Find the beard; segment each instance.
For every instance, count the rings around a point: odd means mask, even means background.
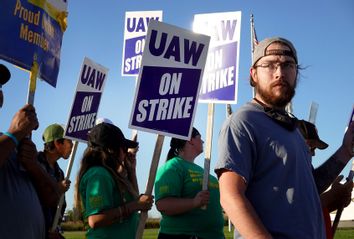
[[[262,98],[264,102],[271,106],[276,107],[282,108],[286,106],[291,100],[294,97],[295,93],[296,81],[294,85],[295,86],[290,86],[288,82],[284,81],[280,81],[282,82],[276,82],[270,85],[268,89],[261,88],[258,84],[256,87],[256,91],[258,95]],[[279,87],[280,85],[282,86],[278,93],[273,91],[274,87]]]

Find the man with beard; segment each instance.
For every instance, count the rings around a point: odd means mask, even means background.
[[[250,83],[255,89],[255,98],[243,106],[226,120],[220,132],[218,146],[219,159],[215,171],[219,178],[221,203],[225,211],[235,226],[235,238],[255,238],[259,239],[278,238],[325,239],[325,233],[318,188],[315,182],[309,149],[297,128],[297,119],[287,114],[284,107],[290,102],[295,93],[299,67],[296,51],[292,43],[284,38],[274,37],[261,41],[255,48],[250,71]],[[352,157],[353,136],[354,124],[352,123],[344,137],[342,145],[329,160],[343,167]]]

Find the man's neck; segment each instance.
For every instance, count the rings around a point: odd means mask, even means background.
[[[257,103],[263,107],[274,109],[281,111],[285,111],[285,107],[280,107],[272,105],[264,101],[261,97],[257,96],[256,95],[253,99],[253,102],[256,103]]]

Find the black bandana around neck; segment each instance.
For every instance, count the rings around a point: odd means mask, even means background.
[[[278,124],[289,131],[292,131],[296,129],[298,120],[296,117],[289,113],[285,111],[275,109],[271,107],[266,106],[264,103],[255,98],[252,98],[261,106],[262,106],[265,113],[266,114]]]

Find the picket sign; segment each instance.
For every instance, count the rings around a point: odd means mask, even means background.
[[[308,121],[312,123],[313,124],[317,123],[316,122],[317,112],[318,112],[319,104],[315,102],[312,102],[310,108],[309,117]]]
[[[232,111],[231,105],[230,104],[226,104],[226,118],[232,117],[231,116],[233,112]],[[231,232],[232,230],[232,224],[230,219],[228,219],[228,231]]]
[[[122,63],[121,76],[138,76],[141,65],[142,56],[145,44],[145,38],[147,33],[148,25],[151,19],[162,21],[163,13],[162,11],[125,11],[124,37],[123,46]]]
[[[152,160],[147,184],[145,194],[150,195],[152,195],[152,192],[156,175],[157,169],[158,166],[161,153],[164,139],[165,136],[161,135],[157,135],[156,144],[155,142],[155,147]],[[141,239],[143,235],[144,227],[145,229],[145,223],[147,219],[148,215],[147,211],[142,211],[140,215],[140,219],[136,234],[136,239]]]
[[[34,99],[36,87],[36,81],[38,74],[39,67],[37,61],[37,57],[35,53],[33,59],[33,64],[30,73],[30,79],[29,83],[27,100],[27,104],[30,104],[34,106]],[[31,139],[32,135],[31,134],[27,136]]]
[[[133,105],[129,124],[129,128],[156,134],[157,138],[152,160],[145,194],[152,195],[153,188],[162,148],[164,137],[167,136],[189,141],[192,133],[192,127],[197,105],[199,92],[207,55],[210,40],[209,36],[194,33],[188,30],[164,23],[151,19],[149,23],[145,46],[143,53],[141,68],[139,73]],[[146,210],[140,213],[140,219],[136,235],[136,239],[141,239],[143,234],[146,220],[148,215]]]
[[[134,129],[132,129],[132,141],[135,141],[136,143],[138,135],[138,130]],[[135,87],[136,89],[138,79],[136,76],[135,83]]]
[[[27,103],[33,105],[34,105],[34,98],[36,87],[36,81],[38,74],[39,67],[37,61],[37,57],[38,56],[34,55],[33,65],[31,69],[30,76],[29,87],[28,92]]]
[[[204,166],[204,170],[203,181],[202,190],[208,190],[209,177],[210,169],[211,152],[212,146],[213,125],[214,119],[214,103],[208,103],[208,110],[207,123],[206,140],[205,155]],[[202,209],[206,209],[206,205],[202,207]]]

